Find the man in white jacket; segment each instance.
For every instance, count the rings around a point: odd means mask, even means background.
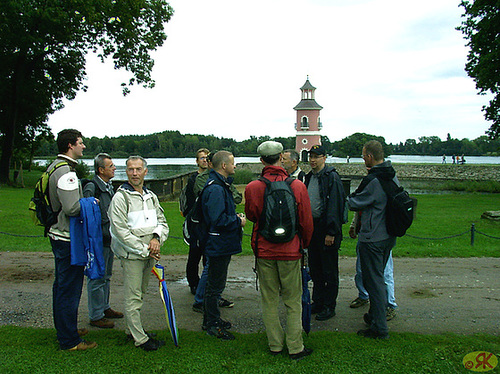
[[[160,247],[167,240],[169,229],[163,211],[155,194],[144,186],[144,179],[147,173],[147,161],[140,156],[130,156],[126,163],[126,170],[128,181],[119,187],[112,200],[108,213],[111,225],[110,230],[112,238],[111,249],[121,261],[124,274],[125,315],[128,332],[135,342],[135,346],[148,351],[156,350],[165,343],[154,339],[143,330],[140,313],[143,303],[143,295],[146,291],[151,275],[151,270],[156,261],[160,259]]]

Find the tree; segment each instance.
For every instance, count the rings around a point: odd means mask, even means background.
[[[361,152],[365,143],[371,140],[375,140],[379,141],[382,145],[384,150],[385,156],[389,156],[391,153],[391,147],[385,143],[385,138],[378,136],[368,134],[364,133],[355,133],[339,141],[332,143],[332,145],[335,151],[334,151],[333,155],[337,157],[344,157],[348,156],[355,157],[360,157]]]
[[[461,5],[465,9],[464,19],[461,26],[457,27],[468,41],[467,45],[470,49],[465,69],[469,76],[475,80],[476,87],[481,95],[485,95],[488,91],[493,94],[493,98],[488,105],[482,107],[486,121],[492,121],[492,124],[486,133],[493,139],[500,137],[500,47],[499,41],[500,35],[500,0],[476,0],[472,2],[466,0],[462,0]]]
[[[129,86],[139,84],[150,89],[155,86],[151,74],[154,63],[149,52],[155,50],[165,42],[164,24],[170,20],[173,10],[165,0],[1,0],[0,5],[0,132],[2,143],[2,154],[0,160],[0,182],[8,182],[11,161],[16,137],[24,133],[27,126],[45,125],[49,115],[63,107],[63,98],[74,99],[78,91],[87,89],[83,82],[86,76],[86,57],[89,51],[93,52],[103,61],[110,56],[113,60],[115,69],[126,69],[132,76],[127,83],[122,83],[124,96],[130,92]]]

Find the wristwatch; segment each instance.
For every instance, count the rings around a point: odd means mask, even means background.
[[[159,243],[160,241],[160,237],[157,233],[153,233],[153,238],[158,240]]]

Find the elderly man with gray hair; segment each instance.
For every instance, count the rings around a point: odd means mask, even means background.
[[[111,249],[120,260],[123,269],[124,279],[125,317],[128,335],[135,341],[135,346],[148,351],[155,351],[165,343],[155,339],[143,329],[141,318],[141,311],[144,295],[147,289],[153,266],[160,258],[160,247],[168,238],[169,228],[157,196],[144,185],[144,180],[148,171],[146,160],[140,156],[130,156],[126,163],[126,173],[129,180],[121,185],[112,199],[108,213],[111,223],[110,230],[112,238]]]
[[[100,328],[113,328],[115,323],[109,319],[119,318],[123,318],[123,313],[114,310],[109,306],[110,292],[110,287],[114,256],[111,250],[110,220],[107,213],[114,194],[113,187],[111,181],[115,174],[116,167],[113,162],[110,155],[106,153],[99,153],[94,159],[94,169],[95,171],[93,179],[84,186],[83,193],[84,197],[94,197],[98,200],[101,213],[101,222],[103,237],[103,254],[105,266],[105,274],[102,278],[96,279],[88,279],[87,284],[89,316],[90,320],[90,325]]]
[[[304,182],[305,178],[305,172],[301,170],[298,164],[300,159],[298,152],[292,149],[287,149],[283,151],[281,163],[283,167],[292,178],[297,179]]]

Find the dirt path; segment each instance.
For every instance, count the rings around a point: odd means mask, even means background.
[[[445,258],[421,259],[395,258],[396,299],[399,306],[397,317],[388,323],[392,332],[414,332],[428,334],[447,333],[469,334],[482,333],[500,336],[500,258],[449,259]],[[51,253],[16,253],[2,252],[0,256],[0,325],[30,326],[44,328],[52,328],[51,293],[53,278],[53,257]],[[252,271],[253,257],[235,256],[231,262],[228,281],[224,296],[236,302],[234,308],[222,310],[222,316],[234,324],[233,330],[242,333],[263,331],[259,294],[255,289],[255,278]],[[340,289],[337,308],[337,316],[326,322],[312,321],[312,331],[324,330],[354,332],[363,327],[362,317],[368,308],[350,309],[348,303],[358,295],[354,286],[355,258],[340,258]],[[163,256],[161,263],[166,267],[168,285],[174,303],[179,329],[200,330],[202,315],[191,310],[193,299],[185,280],[186,256]],[[143,320],[146,329],[159,330],[167,327],[159,296],[156,278],[152,278],[143,310]],[[123,279],[119,261],[115,261],[111,299],[113,308],[123,311],[122,295]],[[79,326],[93,329],[88,324],[86,289],[84,285],[79,315]],[[124,320],[117,320],[116,329],[124,330]]]

